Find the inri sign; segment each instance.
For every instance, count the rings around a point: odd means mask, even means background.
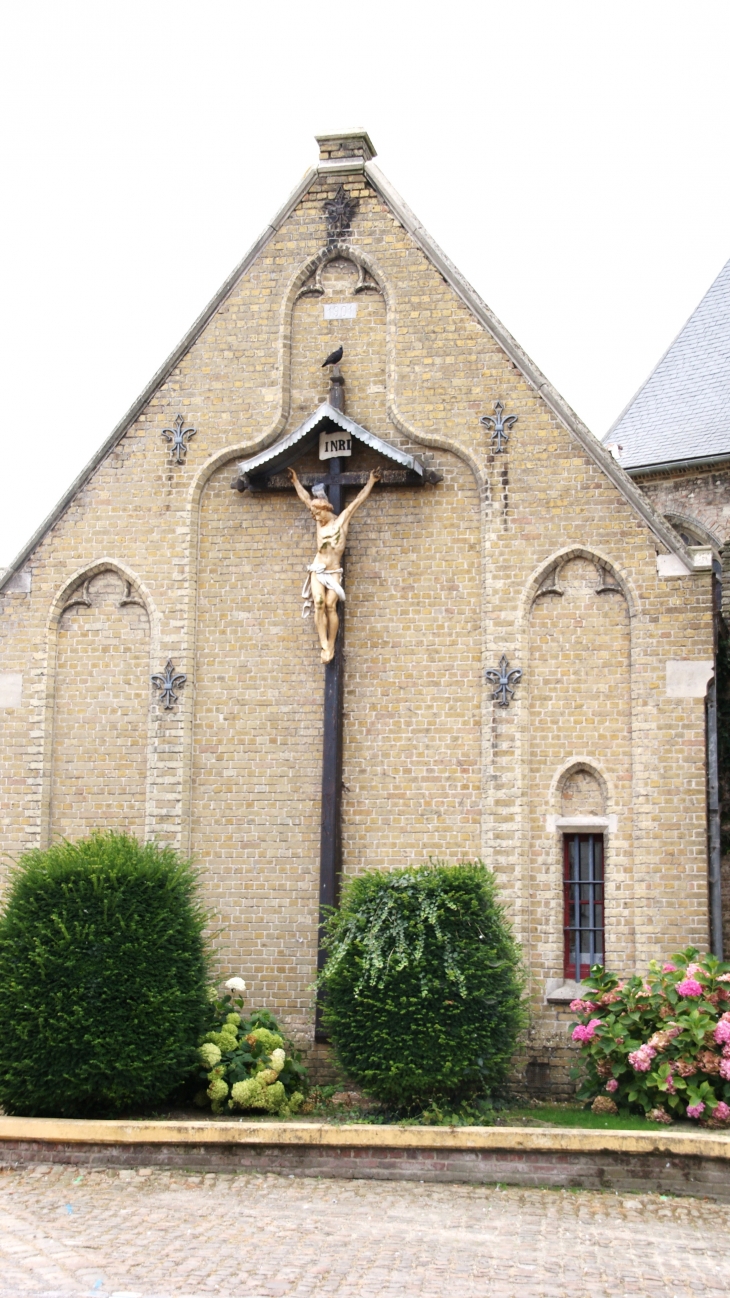
[[[351,456],[351,437],[340,430],[333,432],[321,432],[319,440],[319,456],[320,460],[342,456]]]

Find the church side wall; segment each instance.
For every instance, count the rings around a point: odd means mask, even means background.
[[[697,522],[708,531],[718,545],[724,545],[730,535],[730,468],[725,467],[701,472],[680,471],[673,473],[669,471],[656,475],[638,476],[634,479],[659,512],[671,518],[681,528],[683,521],[691,527],[693,522]],[[707,542],[704,537],[696,541],[699,545]]]
[[[137,826],[143,765],[145,773],[145,834],[193,851],[205,869],[225,973],[240,972],[299,1037],[311,1038],[310,984],[314,969],[322,673],[312,626],[299,617],[301,577],[312,556],[312,523],[292,495],[240,498],[229,486],[235,461],[272,442],[327,395],[323,342],[345,341],[348,413],[396,445],[430,458],[444,481],[420,493],[376,491],[353,524],[346,561],[347,625],[344,833],[345,872],[418,860],[436,851],[455,859],[479,854],[494,867],[530,972],[534,1023],[525,1058],[543,1065],[563,1060],[567,1039],[564,1015],[546,1002],[547,983],[562,979],[559,835],[547,819],[560,813],[570,763],[592,770],[618,828],[608,830],[609,959],[623,974],[688,942],[707,947],[704,699],[668,696],[666,670],[669,659],[704,661],[713,656],[710,577],[658,578],[654,536],[448,286],[361,176],[344,182],[359,204],[349,243],[373,274],[365,292],[342,264],[323,271],[320,292],[296,299],[317,257],[327,260],[322,205],[341,181],[321,177],[225,301],[190,351],[38,547],[30,561],[32,589],[1,596],[0,673],[22,676],[22,694],[0,710],[2,850],[15,853],[53,834],[53,788],[77,778],[53,744],[74,706],[49,627],[57,601],[79,573],[108,559],[133,574],[151,615],[146,666],[136,648],[119,680],[118,706],[139,718],[115,767],[135,772],[124,796],[128,824]],[[573,551],[608,564],[623,594],[587,595],[584,608],[535,594],[554,560]],[[508,708],[494,704],[482,673],[505,657],[524,673]],[[148,678],[169,660],[188,678],[174,707],[164,710]],[[518,420],[500,454],[479,420],[499,400]],[[183,463],[176,464],[162,435],[180,413],[196,432]],[[325,305],[358,305],[348,319],[326,318]],[[88,751],[95,781],[107,760]],[[601,664],[594,699],[590,690],[591,662]],[[83,826],[88,808],[63,822]]]

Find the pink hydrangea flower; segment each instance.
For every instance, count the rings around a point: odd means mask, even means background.
[[[726,1058],[730,1058],[730,1042],[729,1044],[724,1045],[722,1051],[722,1055]]]
[[[694,962],[689,964],[686,971],[689,977],[696,973],[702,971],[702,964]]]
[[[730,1058],[723,1058],[720,1063],[719,1073],[723,1080],[730,1081]]]
[[[605,1090],[611,1093],[615,1092],[618,1088],[618,1082],[615,1078],[611,1078],[606,1084]]]
[[[572,1035],[573,1040],[586,1043],[592,1040],[595,1034],[596,1027],[601,1024],[602,1020],[594,1018],[586,1025],[577,1025],[574,1029]]]
[[[714,1039],[717,1044],[723,1045],[730,1042],[730,1022],[723,1018],[718,1023],[714,1031]]]
[[[730,983],[730,972],[729,972],[722,975],[718,976],[717,981],[724,983]]]
[[[713,1118],[724,1122],[730,1120],[730,1107],[723,1101],[719,1101],[713,1112]]]
[[[644,1044],[635,1051],[630,1053],[628,1057],[631,1065],[636,1072],[646,1072],[650,1070],[652,1060],[656,1055],[656,1050],[647,1044]]]
[[[686,998],[695,997],[699,997],[703,994],[703,989],[700,983],[692,978],[687,978],[677,984],[676,988],[679,995]]]
[[[576,999],[570,1003],[570,1010],[575,1013],[583,1013],[590,1012],[597,1008],[596,1004],[590,1001],[586,1001],[581,999]]]
[[[692,1105],[688,1105],[686,1112],[688,1117],[698,1119],[705,1110],[705,1106],[703,1102],[700,1101],[696,1104]]]
[[[663,965],[663,972],[668,973],[677,971],[677,966],[670,962],[668,962]]]

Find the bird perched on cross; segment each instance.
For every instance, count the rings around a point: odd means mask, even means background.
[[[342,345],[341,345],[328,356],[322,364],[322,369],[330,365],[337,365],[342,359],[344,349]]]

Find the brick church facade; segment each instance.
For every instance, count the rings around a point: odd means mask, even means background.
[[[342,872],[481,857],[494,868],[529,970],[534,1017],[525,1059],[533,1084],[550,1086],[567,1046],[568,1000],[590,954],[625,974],[688,943],[717,946],[717,888],[710,887],[713,749],[707,742],[715,652],[715,554],[711,543],[688,545],[615,458],[590,433],[443,254],[379,171],[366,134],[320,137],[321,157],[5,577],[0,592],[0,823],[4,854],[109,827],[176,845],[197,860],[218,926],[221,970],[246,977],[250,1004],[267,1004],[306,1048],[313,1043],[312,984],[317,958],[324,671],[311,620],[300,617],[302,583],[314,553],[313,521],[283,480],[256,485],[241,469],[304,428],[331,395],[323,358],[341,342],[346,418],[367,436],[351,438],[352,476],[380,466],[384,478],[351,523],[345,566],[346,610],[341,813]],[[289,460],[310,482],[328,466],[306,435]]]

